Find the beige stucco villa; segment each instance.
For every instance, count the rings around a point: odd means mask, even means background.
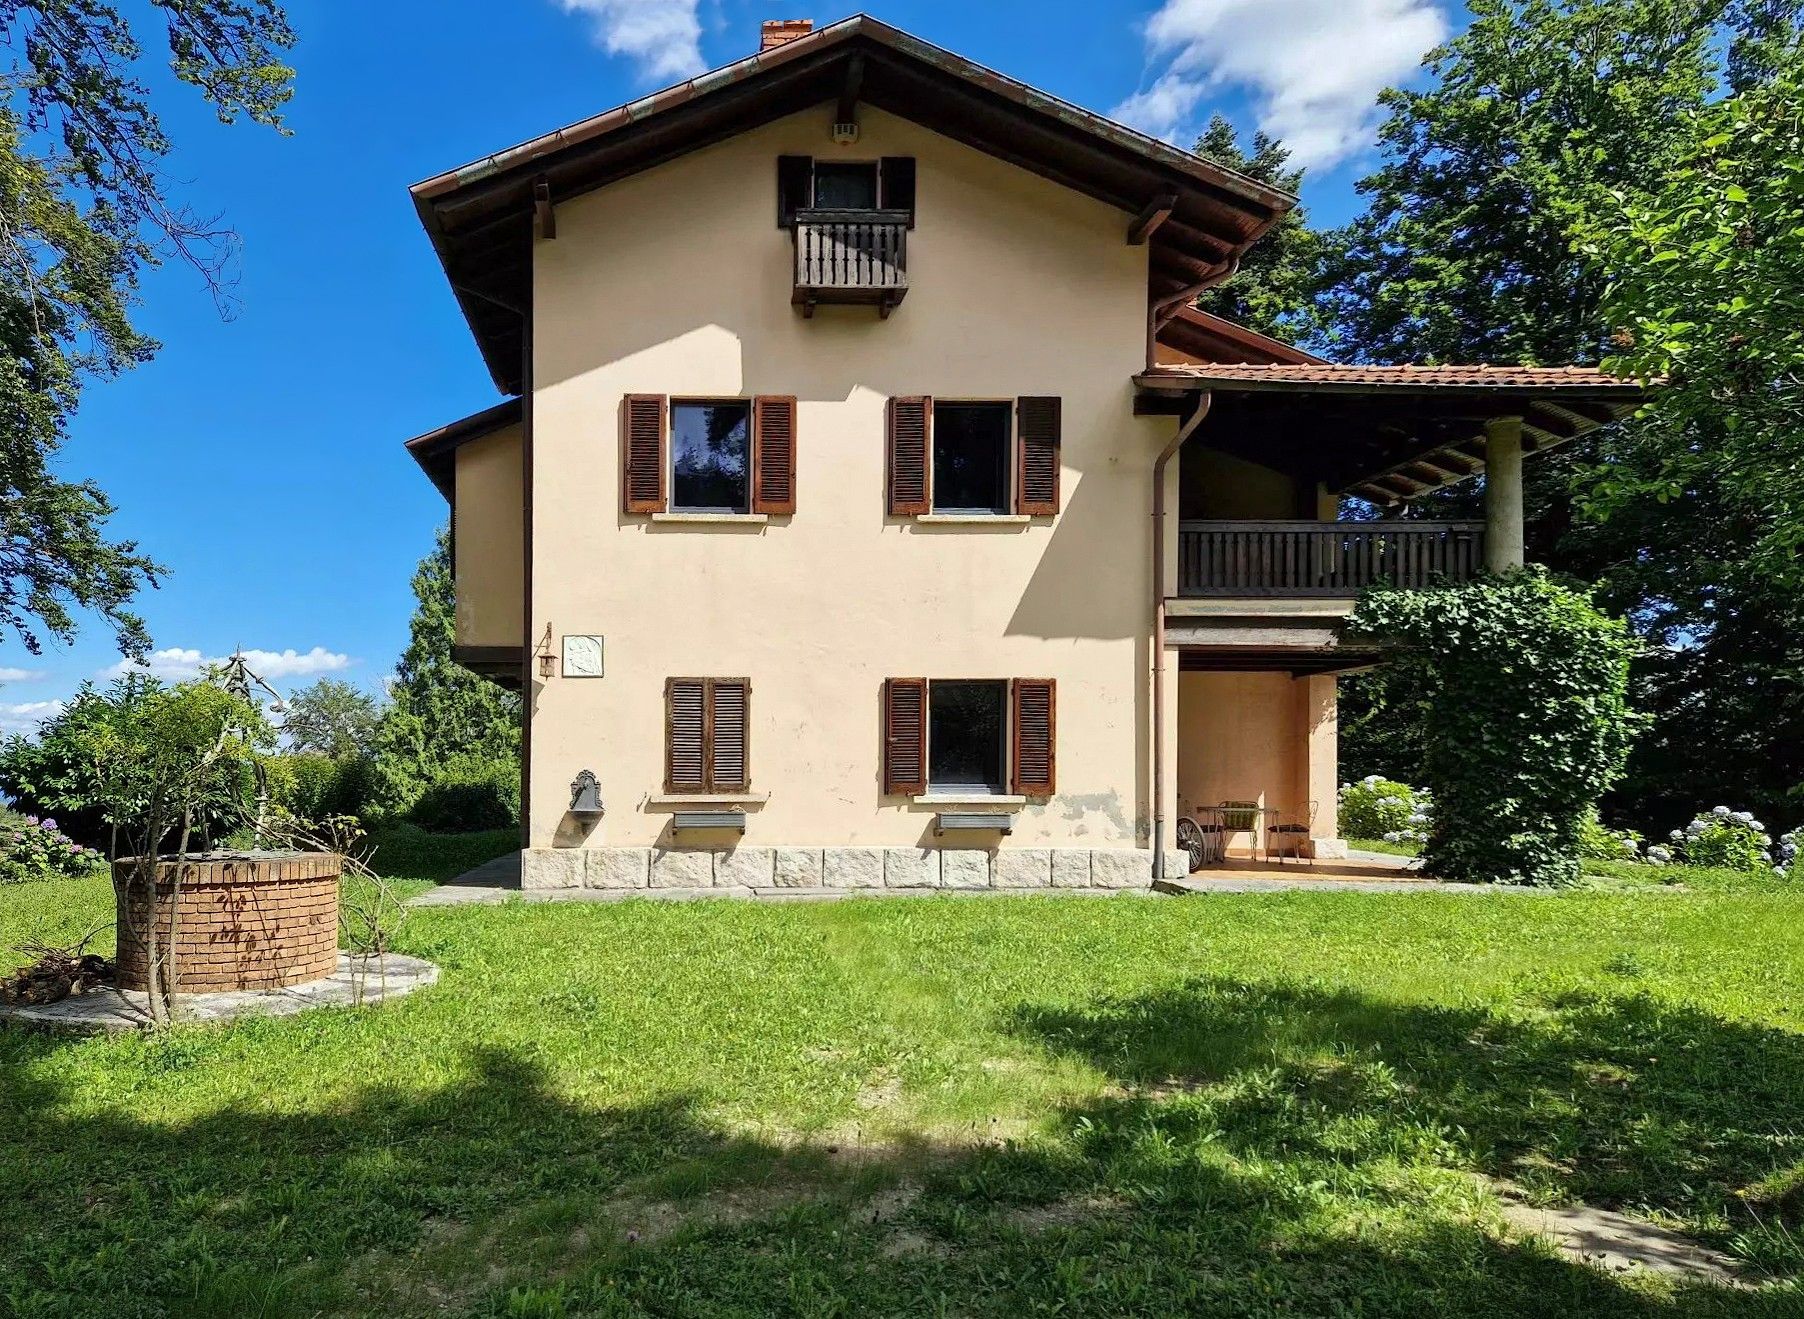
[[[1133,887],[1189,863],[1174,847],[1179,819],[1204,819],[1231,849],[1336,855],[1336,675],[1380,658],[1341,641],[1339,624],[1369,581],[1428,582],[1522,561],[1521,459],[1631,407],[1634,389],[1585,369],[1336,366],[1192,308],[1293,203],[1291,197],[861,16],[825,27],[765,23],[762,50],[732,65],[417,184],[416,205],[504,403],[408,442],[452,507],[459,660],[524,694],[524,884],[530,888]],[[1394,517],[1412,496],[1485,472],[1488,520],[1454,525]],[[1380,521],[1336,521],[1348,497],[1378,510]]]

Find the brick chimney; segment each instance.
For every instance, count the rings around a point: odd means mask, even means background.
[[[761,39],[760,52],[768,51],[810,34],[813,29],[813,21],[809,19],[763,21],[761,25]]]

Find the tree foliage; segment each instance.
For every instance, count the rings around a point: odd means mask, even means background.
[[[375,741],[378,804],[387,812],[399,814],[411,808],[431,782],[472,765],[502,761],[519,763],[521,715],[519,697],[459,666],[452,658],[455,629],[453,576],[448,533],[441,529],[434,551],[421,561],[412,581],[417,604],[410,626],[410,641],[398,664],[388,706],[377,729]]]
[[[1350,627],[1400,648],[1399,659],[1428,706],[1422,774],[1435,803],[1425,857],[1429,872],[1449,880],[1560,885],[1577,880],[1583,826],[1605,790],[1620,776],[1639,721],[1628,705],[1629,662],[1638,646],[1625,625],[1598,612],[1587,596],[1558,585],[1538,568],[1466,586],[1424,591],[1376,590],[1361,599]]]
[[[1200,308],[1285,342],[1299,343],[1319,335],[1318,297],[1323,244],[1321,235],[1309,227],[1306,209],[1299,203],[1247,252],[1233,278],[1202,295],[1197,304]],[[1249,149],[1243,149],[1233,124],[1218,112],[1195,144],[1195,153],[1256,180],[1295,195],[1300,192],[1306,172],[1289,164],[1290,153],[1280,142],[1261,132],[1254,132]]]
[[[292,751],[341,758],[368,755],[371,751],[382,708],[376,698],[349,683],[328,677],[319,679],[286,698],[282,721],[284,738]]]
[[[36,653],[43,633],[65,642],[74,635],[76,607],[107,617],[123,649],[139,652],[148,642],[141,623],[127,606],[140,584],[156,582],[160,569],[131,542],[108,540],[104,526],[114,507],[96,483],[61,480],[54,463],[88,379],[113,375],[150,357],[158,346],[132,326],[130,313],[142,269],[174,257],[188,262],[225,304],[234,237],[216,221],[172,202],[163,166],[172,149],[139,72],[145,54],[126,15],[103,0],[0,0],[0,40],[9,59],[0,79],[0,623]],[[278,57],[294,40],[274,0],[144,0],[165,30],[169,69],[178,80],[197,89],[227,123],[242,117],[277,127],[292,73]]]
[[[1804,103],[1804,55],[1794,55],[1790,67],[1774,80],[1688,116],[1675,159],[1650,194],[1619,192],[1582,228],[1581,252],[1611,275],[1603,313],[1617,329],[1617,349],[1608,365],[1623,374],[1666,380],[1638,433],[1637,460],[1598,473],[1587,503],[1600,518],[1641,505],[1674,506],[1691,490],[1711,489],[1723,515],[1749,534],[1743,571],[1789,589],[1804,586]]]

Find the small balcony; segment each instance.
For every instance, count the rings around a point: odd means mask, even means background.
[[[907,211],[803,209],[796,212],[792,233],[795,253],[793,302],[809,317],[817,305],[874,305],[885,318],[908,292],[906,252]]]
[[[1354,597],[1367,587],[1380,584],[1411,588],[1472,580],[1484,564],[1484,523],[1400,520],[1353,522],[1184,520],[1180,523],[1178,555],[1179,596],[1201,598],[1265,598]]]

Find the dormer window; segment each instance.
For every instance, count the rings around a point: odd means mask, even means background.
[[[897,213],[887,217],[912,229],[915,222],[915,159],[911,157],[886,157],[873,161],[828,161],[805,156],[783,156],[778,159],[778,207],[780,228],[793,228],[799,211],[853,211]]]
[[[815,162],[813,172],[813,205],[815,209],[848,210],[874,210],[878,208],[879,184],[879,166],[877,162],[855,163],[831,162]]]

